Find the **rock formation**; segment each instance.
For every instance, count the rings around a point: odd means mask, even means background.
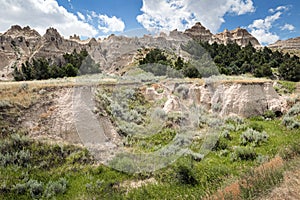
[[[214,40],[218,43],[222,43],[226,45],[230,43],[236,43],[239,45],[244,47],[250,43],[251,43],[253,47],[260,47],[260,44],[256,38],[249,33],[246,29],[238,28],[237,29],[230,31],[229,32],[226,28],[223,33],[219,33],[213,36],[217,39]]]
[[[300,37],[295,37],[297,38],[293,38],[286,40],[280,40],[274,43],[275,44],[271,44],[267,47],[271,48],[278,49],[298,50],[300,50]]]
[[[196,40],[201,41],[207,42],[211,43],[216,42],[219,44],[224,44],[226,45],[230,43],[236,43],[241,46],[245,46],[249,44],[249,42],[255,47],[260,47],[260,44],[256,38],[249,33],[246,29],[238,28],[234,30],[230,31],[226,29],[221,33],[215,34],[215,35],[210,32],[211,31],[207,29],[198,22],[194,26],[189,29],[188,29],[183,33],[190,37]]]
[[[10,29],[0,36],[0,80],[7,80],[12,79],[12,73],[14,68],[19,66],[27,60],[42,57],[50,58],[55,62],[60,63],[63,53],[70,53],[77,49],[77,52],[85,48],[97,64],[98,62],[102,70],[111,73],[122,73],[122,68],[136,62],[135,58],[138,54],[138,50],[148,48],[158,48],[166,50],[179,55],[184,58],[190,56],[181,49],[181,44],[191,40],[191,38],[203,41],[207,41],[211,43],[215,41],[219,43],[227,44],[233,42],[235,42],[242,46],[246,45],[250,42],[255,46],[259,45],[256,39],[252,36],[244,29],[238,29],[234,31],[226,31],[220,34],[214,35],[199,23],[194,26],[184,32],[180,32],[176,30],[171,31],[169,35],[165,34],[161,34],[157,36],[146,36],[139,38],[135,37],[131,38],[123,36],[112,35],[107,38],[102,40],[90,39],[82,41],[77,35],[71,36],[70,39],[66,39],[60,35],[56,29],[52,28],[47,29],[45,34],[42,36],[36,31],[27,26],[23,28],[17,25],[11,27]]]
[[[196,40],[207,42],[212,42],[213,40],[213,34],[209,31],[211,30],[206,29],[200,22],[197,22],[196,24],[189,29],[185,30],[184,34],[185,34],[190,37]]]
[[[264,114],[267,110],[271,110],[277,113],[284,113],[287,107],[285,99],[277,94],[273,87],[272,82],[256,81],[251,81],[247,82],[243,81],[239,82],[240,81],[222,82],[217,82],[201,85],[193,83],[181,83],[179,87],[183,87],[188,88],[188,92],[185,98],[174,96],[173,93],[176,93],[176,85],[172,91],[165,90],[164,95],[167,99],[163,108],[166,113],[174,111],[177,112],[181,110],[180,105],[188,106],[193,105],[204,107],[211,112],[217,113],[221,116],[238,115],[243,117],[260,116]],[[158,95],[153,95],[151,101],[159,101],[162,97]],[[153,88],[151,88],[151,93],[155,93]],[[165,87],[170,87],[165,85]],[[149,96],[149,91],[147,95]]]

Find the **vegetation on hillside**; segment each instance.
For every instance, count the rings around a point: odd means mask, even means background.
[[[7,199],[161,199],[199,199],[209,196],[214,196],[222,188],[234,188],[232,183],[237,182],[237,194],[240,199],[253,199],[265,193],[283,180],[284,163],[300,156],[299,123],[300,118],[299,99],[295,99],[291,108],[283,118],[276,117],[275,113],[268,112],[261,116],[245,119],[238,117],[226,117],[220,128],[216,143],[211,143],[204,138],[198,137],[193,138],[189,147],[194,154],[189,154],[184,155],[174,162],[156,171],[132,174],[118,171],[95,162],[87,150],[76,146],[63,144],[51,144],[34,140],[27,137],[26,131],[18,130],[17,125],[19,116],[12,115],[13,111],[24,114],[29,107],[26,100],[26,108],[21,104],[24,100],[20,99],[19,104],[6,98],[9,91],[17,93],[10,97],[40,95],[37,89],[33,89],[31,85],[21,84],[16,90],[3,89],[0,101],[0,149],[0,199]],[[155,118],[167,119],[167,123],[163,124],[164,128],[159,132],[141,137],[134,135],[135,125],[149,125],[147,111],[153,106],[142,97],[139,90],[130,90],[125,88],[118,96],[112,96],[118,94],[101,90],[101,97],[100,102],[107,113],[114,113],[113,117],[122,123],[117,124],[124,133],[134,132],[125,138],[123,142],[127,149],[137,152],[150,153],[165,147],[176,138],[176,123],[184,122],[184,115],[167,116],[160,110],[156,110]],[[209,124],[215,125],[217,120],[203,113],[197,116],[199,123],[199,129],[206,129]],[[204,157],[194,157],[195,154],[201,152],[203,144],[213,144],[210,152]],[[111,104],[110,99],[116,99],[115,104]],[[164,102],[155,102],[158,106]],[[138,108],[138,112],[134,113],[134,108]],[[139,187],[139,182],[146,183]],[[270,169],[264,166],[275,166]],[[128,96],[128,102],[123,101]],[[177,91],[184,96],[184,92]],[[146,180],[155,180],[150,183]]]
[[[15,67],[13,75],[16,81],[33,80],[43,80],[51,78],[74,77],[80,75],[89,74],[100,73],[100,68],[90,56],[86,50],[81,50],[79,54],[75,49],[71,54],[67,53],[63,55],[63,62],[59,63],[58,65],[49,59],[42,58],[34,59],[31,62],[27,60],[24,64],[23,62],[20,68]]]
[[[182,73],[184,77],[197,78],[206,77],[211,75],[215,75],[219,73],[227,75],[239,75],[249,73],[256,77],[262,77],[277,78],[290,81],[300,81],[300,60],[298,56],[294,55],[292,56],[288,53],[284,53],[277,51],[273,51],[267,47],[257,50],[250,43],[246,46],[242,47],[235,43],[231,43],[226,45],[214,43],[213,44],[205,43],[195,44],[195,42],[190,42],[186,45],[182,45],[182,49],[188,52],[193,58],[185,62],[180,56],[174,60],[168,59],[165,52],[159,49],[151,49],[139,63],[143,65],[151,63],[158,63],[162,65],[159,70],[149,72],[153,72],[160,71],[154,75],[166,75],[162,72],[166,65]],[[206,58],[208,55],[213,59]],[[199,48],[200,44],[203,48]]]
[[[272,77],[277,76],[281,79],[291,81],[300,81],[300,59],[297,55],[292,56],[288,53],[282,53],[277,50],[273,51],[267,47],[258,50],[253,47],[250,42],[245,48],[241,47],[235,43],[224,45],[215,43],[211,44],[207,43],[200,43],[210,54],[219,69],[220,73],[228,75],[238,75],[247,73],[251,73],[256,77]]]

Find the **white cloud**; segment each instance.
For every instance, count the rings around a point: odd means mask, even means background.
[[[165,30],[169,31],[175,29],[183,30],[193,25],[199,21],[206,27],[212,31],[213,33],[217,32],[221,25],[221,24],[225,22],[224,15],[228,13],[239,15],[255,11],[252,0],[216,0],[212,1],[204,0],[143,0],[143,5],[141,9],[143,13],[137,16],[137,21],[143,25],[147,30],[152,31],[158,31]]]
[[[269,30],[273,27],[273,23],[277,20],[281,18],[282,12],[276,12],[276,13],[270,16],[268,16],[264,19],[259,19],[252,21],[254,22],[247,27],[252,31],[250,33],[255,37],[257,38],[260,43],[264,45],[266,44],[270,44],[276,42],[279,38],[279,36],[277,34],[269,32],[271,31]]]
[[[285,25],[281,27],[280,26],[281,30],[286,30],[291,31],[295,30],[295,27],[291,24],[285,24]]]
[[[2,32],[7,30],[11,25],[16,24],[23,26],[27,26],[28,25],[32,28],[36,29],[40,34],[44,34],[46,28],[53,27],[57,29],[63,36],[67,37],[74,34],[90,37],[98,35],[98,31],[90,24],[83,22],[79,15],[78,17],[74,14],[69,12],[63,7],[58,5],[57,1],[53,0],[0,0],[1,9],[0,16],[0,31]]]
[[[85,21],[85,17],[82,13],[78,12],[77,13],[78,17],[83,21]]]
[[[99,15],[97,16],[98,20],[98,29],[105,33],[112,32],[120,32],[124,31],[125,27],[125,23],[119,18],[115,17],[117,16],[109,17],[106,15]]]
[[[275,9],[271,8],[270,10],[269,8],[269,12],[274,13],[277,11],[288,11],[290,7],[288,6],[279,6]]]
[[[268,16],[264,19],[262,19],[254,20],[252,24],[250,25],[249,26],[250,29],[259,29],[270,30],[268,29],[272,28],[272,24],[277,20],[279,19],[282,14],[281,12],[278,12],[273,15],[269,16]]]
[[[257,30],[252,30],[251,33],[253,36],[257,38],[260,43],[264,45],[266,44],[270,44],[274,43],[279,40],[279,36],[277,34],[273,33],[270,32],[270,31],[262,29],[255,29]]]
[[[11,25],[17,24],[21,26],[26,26],[28,25],[32,28],[36,29],[40,34],[44,34],[46,29],[50,27],[56,28],[63,36],[68,37],[71,35],[76,34],[85,37],[93,37],[98,36],[100,32],[105,33],[118,31],[122,31],[125,29],[125,25],[123,21],[115,16],[109,17],[106,15],[101,15],[94,12],[90,12],[86,15],[80,12],[74,14],[68,11],[63,7],[58,5],[57,0],[0,0],[1,9],[0,16],[0,32],[3,32],[10,28]]]

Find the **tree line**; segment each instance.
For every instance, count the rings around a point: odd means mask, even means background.
[[[256,77],[268,77],[273,78],[277,77],[284,80],[295,81],[300,81],[300,59],[297,55],[292,56],[288,53],[284,53],[277,50],[273,51],[269,47],[264,47],[260,49],[256,49],[249,43],[246,47],[242,47],[235,43],[227,44],[228,45],[214,43],[210,45],[207,41],[206,43],[200,43],[209,53],[213,60],[216,64],[221,74],[232,75],[238,75],[248,73],[252,74]]]
[[[250,42],[246,47],[242,47],[235,43],[231,43],[226,45],[214,43],[210,44],[207,42],[190,42],[187,44],[180,47],[192,56],[192,59],[188,61],[184,61],[180,56],[175,61],[167,58],[164,51],[156,48],[149,51],[143,59],[138,64],[143,65],[150,63],[158,63],[162,65],[168,66],[180,72],[184,77],[197,78],[206,77],[211,75],[215,75],[219,73],[227,75],[239,75],[249,73],[256,77],[263,77],[276,78],[295,82],[300,81],[300,60],[298,56],[294,55],[292,56],[288,53],[284,53],[277,50],[273,51],[269,47],[264,47],[260,49],[255,49]]]
[[[15,81],[36,80],[43,80],[51,78],[74,77],[80,75],[97,73],[101,72],[99,64],[96,64],[95,62],[84,48],[79,53],[75,50],[71,53],[65,53],[62,60],[59,64],[55,63],[50,59],[42,58],[32,59],[32,61],[27,60],[25,63],[22,63],[20,68],[15,67],[13,74]]]

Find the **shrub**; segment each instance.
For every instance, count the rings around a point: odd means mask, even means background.
[[[13,187],[13,191],[16,193],[21,195],[26,193],[28,186],[27,188],[27,184],[23,184],[19,183],[17,184]]]
[[[283,118],[282,123],[282,124],[288,128],[289,129],[296,129],[300,127],[300,123],[294,118],[296,117],[291,117],[287,115]]]
[[[276,116],[275,112],[271,110],[267,110],[263,115],[265,119],[274,119]]]
[[[53,181],[48,182],[48,184],[47,184],[44,196],[47,198],[50,198],[58,194],[62,194],[66,192],[67,188],[67,180],[65,178],[61,178],[57,181],[51,182]]]
[[[262,132],[264,128],[263,127],[262,125],[255,122],[253,124],[252,122],[249,126],[249,128],[250,128],[256,131],[261,132]]]
[[[176,170],[176,177],[180,184],[181,182],[181,184],[196,185],[197,183],[197,181],[194,174],[193,170],[189,167],[185,165],[179,165]]]
[[[256,152],[255,152],[254,148],[250,147],[244,147],[238,146],[234,148],[234,151],[231,155],[231,159],[234,161],[243,160],[255,160],[257,156]]]
[[[27,186],[29,189],[30,194],[33,199],[38,199],[42,196],[44,188],[43,189],[43,185],[42,183],[37,181],[38,180],[31,180],[31,179],[27,182]]]
[[[229,131],[228,130],[224,130],[221,134],[220,136],[223,138],[230,140],[232,140],[232,138]]]
[[[229,124],[238,124],[239,125],[244,124],[244,119],[238,116],[230,116],[226,118],[225,122]]]
[[[295,104],[287,113],[286,115],[289,116],[293,117],[291,116],[296,116],[300,114],[300,104]]]
[[[257,145],[259,145],[264,142],[267,142],[268,138],[268,134],[267,136],[266,132],[259,132],[250,128],[249,128],[244,132],[242,133],[240,137],[241,143],[243,145],[252,144],[256,146]]]

